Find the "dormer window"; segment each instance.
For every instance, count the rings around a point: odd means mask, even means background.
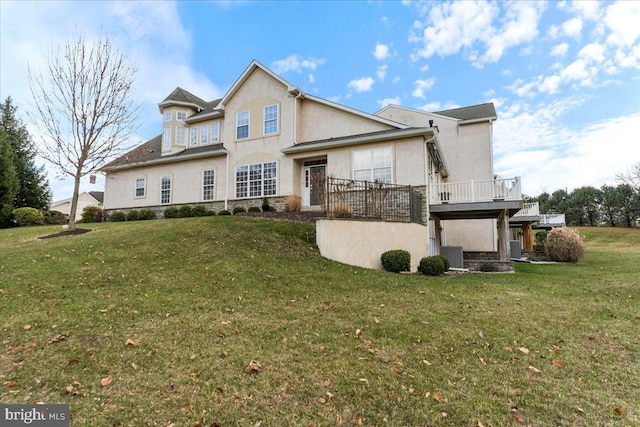
[[[173,120],[172,119],[172,112],[170,111],[168,111],[164,113],[164,120],[165,122]]]

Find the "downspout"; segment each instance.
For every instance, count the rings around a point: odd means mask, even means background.
[[[426,218],[427,240],[427,251],[430,256],[429,250],[431,242],[430,239],[430,220],[429,201],[431,192],[428,169],[429,171],[429,152],[427,147],[429,143],[435,141],[435,132],[429,140],[425,139],[423,146],[425,163],[424,175],[426,191],[425,203],[426,211]]]
[[[230,154],[231,153],[227,152],[226,159],[226,186],[225,190],[224,209],[228,211],[228,207],[229,187],[229,158]]]

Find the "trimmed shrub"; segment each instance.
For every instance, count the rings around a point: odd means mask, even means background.
[[[139,211],[138,219],[141,220],[151,220],[156,219],[156,216],[155,212],[149,209],[143,209]]]
[[[411,271],[411,259],[409,251],[398,249],[385,251],[381,256],[381,263],[383,267],[386,271],[397,273],[404,271]]]
[[[132,210],[126,213],[126,221],[136,221],[140,219],[139,216],[140,212],[137,210]]]
[[[569,262],[576,263],[585,254],[585,248],[581,237],[575,229],[564,227],[552,229],[548,234],[544,248],[546,254],[551,260],[559,262]]]
[[[69,221],[66,215],[58,211],[43,211],[44,219],[44,224],[51,225],[60,225],[65,224]]]
[[[217,213],[213,210],[205,210],[204,216],[215,216],[216,214]]]
[[[547,230],[543,230],[537,232],[534,237],[534,250],[544,250],[544,248],[548,234]]]
[[[192,216],[197,217],[207,216],[206,215],[206,211],[207,213],[205,206],[199,205],[198,206],[194,206],[192,209]]]
[[[270,210],[270,208],[269,199],[266,197],[263,198],[262,207],[262,211],[265,212],[269,212]]]
[[[89,223],[100,222],[97,217],[101,210],[96,206],[86,206],[82,211],[81,216],[82,222],[85,223]]]
[[[118,211],[111,213],[109,216],[109,221],[114,222],[124,222],[126,218],[126,216],[123,212],[119,211]]]
[[[250,208],[249,206],[248,212],[256,213],[257,212],[261,212],[261,208],[257,206],[251,206]]]
[[[443,263],[445,273],[446,272],[450,269],[450,263],[448,259],[442,255],[435,255],[435,257],[440,259]]]
[[[278,209],[274,206],[272,206],[270,205],[268,209],[268,212],[276,212],[277,210]]]
[[[24,207],[13,210],[12,215],[13,219],[18,226],[22,226],[41,225],[44,223],[44,214],[37,209],[29,207]]]
[[[429,256],[421,259],[418,267],[418,271],[423,274],[431,276],[438,276],[444,273],[444,264],[442,260],[439,256]]]
[[[231,212],[227,210],[222,210],[217,214],[218,216],[225,215],[231,215]]]
[[[234,215],[238,213],[241,213],[246,212],[245,208],[241,206],[238,206],[234,207],[232,212],[233,212]]]
[[[286,197],[285,205],[285,209],[284,207],[285,212],[300,212],[302,207],[302,200],[300,196],[294,195],[290,195]]]
[[[183,218],[192,217],[193,215],[191,206],[180,206],[178,209],[178,216],[179,218]]]
[[[178,210],[177,208],[172,206],[173,207],[169,207],[164,210],[164,218],[178,218]]]

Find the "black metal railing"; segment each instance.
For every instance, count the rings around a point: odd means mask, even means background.
[[[377,181],[360,181],[327,177],[321,199],[322,204],[325,208],[327,216],[331,218],[372,219],[387,221],[408,222],[422,223],[422,196],[420,192],[411,186],[389,184]]]

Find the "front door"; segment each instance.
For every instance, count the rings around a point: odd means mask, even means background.
[[[315,166],[308,166],[304,167],[303,176],[303,206],[320,206],[324,201],[324,191],[326,171],[326,165],[317,165]]]

